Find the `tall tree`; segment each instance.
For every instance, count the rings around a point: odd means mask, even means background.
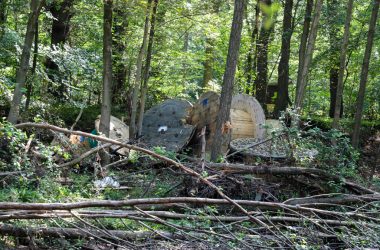
[[[367,38],[367,42],[364,55],[361,72],[359,90],[357,100],[355,118],[354,129],[352,137],[352,145],[357,148],[359,145],[359,141],[361,122],[364,103],[365,92],[366,88],[370,60],[375,32],[376,23],[380,4],[380,0],[374,0],[373,5]]]
[[[279,117],[281,111],[285,111],[288,104],[288,99],[289,71],[290,47],[291,38],[293,29],[292,28],[292,18],[293,0],[286,0],[285,2],[283,24],[282,38],[281,51],[281,58],[279,63],[278,72],[278,94],[275,107],[274,114],[275,117]]]
[[[36,21],[35,28],[34,42],[33,61],[32,65],[31,74],[32,78],[35,77],[36,70],[37,66],[38,46],[39,32],[39,25],[38,18]],[[26,93],[25,110],[28,110],[29,107],[32,94],[33,85],[33,81],[30,79],[26,84],[26,89],[27,89]]]
[[[153,45],[155,30],[156,16],[158,5],[159,0],[153,0],[153,6],[151,18],[151,26],[149,36],[149,40],[148,45],[147,54],[144,71],[143,83],[141,91],[140,102],[140,108],[138,120],[138,135],[141,137],[144,112],[145,108],[146,96],[148,88],[148,84],[150,71],[150,66],[152,57],[153,49]]]
[[[124,90],[127,78],[128,64],[124,58],[125,52],[127,45],[127,39],[126,35],[129,23],[129,20],[127,14],[127,7],[125,1],[118,1],[114,3],[113,17],[114,21],[113,22],[113,76],[112,97],[113,103],[121,103],[127,101],[125,94],[122,90]]]
[[[0,0],[0,39],[1,39],[4,32],[5,25],[7,18],[7,0]]]
[[[54,0],[48,7],[53,17],[53,20],[51,30],[51,47],[65,44],[69,36],[71,26],[70,25],[70,20],[73,15],[73,8],[74,0]],[[59,83],[59,89],[54,89],[53,84],[48,88],[54,96],[60,99],[63,98],[66,91],[66,86],[63,82],[62,75],[59,71],[59,68],[52,58],[48,57],[46,60],[45,65],[49,79],[55,82]]]
[[[142,75],[142,68],[143,60],[145,56],[146,52],[147,42],[149,31],[149,24],[152,1],[153,0],[148,0],[145,19],[144,32],[142,42],[137,59],[136,66],[135,83],[134,81],[132,97],[130,127],[129,126],[130,131],[129,133],[131,138],[135,138],[137,130],[136,122],[138,106],[138,97],[139,97]]]
[[[268,86],[268,48],[270,40],[270,36],[273,30],[273,23],[270,24],[270,27],[268,27],[264,24],[271,18],[267,12],[263,12],[263,19],[261,28],[256,47],[257,53],[257,67],[256,71],[257,73],[255,81],[256,89],[256,97],[264,109],[266,110],[267,84]],[[272,0],[260,0],[260,4],[266,5],[270,7],[272,3]]]
[[[334,111],[336,104],[337,89],[339,74],[339,64],[340,66],[339,57],[339,48],[340,40],[338,35],[339,27],[339,22],[337,21],[339,13],[339,2],[336,0],[327,0],[327,12],[329,23],[329,40],[330,46],[329,65],[330,91],[330,102],[329,115],[332,119],[334,116]]]
[[[317,0],[315,5],[315,9],[313,18],[310,29],[310,34],[307,43],[305,54],[305,56],[302,68],[302,72],[301,77],[296,95],[296,99],[295,106],[297,108],[302,109],[304,97],[306,89],[307,83],[307,79],[309,68],[311,63],[314,50],[315,43],[317,35],[318,27],[319,20],[323,2],[323,0]]]
[[[347,7],[345,24],[344,28],[344,32],[342,40],[340,56],[340,61],[338,81],[336,92],[336,104],[334,108],[333,124],[332,125],[333,128],[337,129],[338,127],[339,118],[341,117],[342,113],[342,107],[341,107],[343,99],[343,82],[344,72],[346,65],[346,60],[347,50],[349,42],[350,30],[350,25],[352,17],[353,7],[353,0],[348,0]]]
[[[214,138],[212,143],[211,150],[211,160],[214,161],[216,160],[221,151],[221,146],[224,138],[227,134],[223,134],[222,128],[229,119],[230,115],[230,110],[232,98],[234,83],[236,68],[239,55],[239,51],[240,45],[242,28],[243,24],[243,20],[245,5],[245,0],[235,0],[234,9],[233,19],[232,23],[230,36],[229,41],[229,46],[224,76],[219,108],[217,117],[216,126],[216,130]]]
[[[297,77],[296,89],[296,93],[298,93],[300,82],[302,77],[302,73],[304,65],[304,61],[306,54],[306,48],[309,35],[310,28],[310,24],[312,19],[313,1],[314,0],[307,0],[306,5],[302,34],[300,43],[299,48],[299,59]]]
[[[31,0],[30,9],[31,11],[29,15],[24,43],[21,56],[20,63],[19,67],[16,73],[16,84],[13,96],[12,103],[8,116],[8,121],[15,124],[17,121],[19,116],[21,100],[23,95],[22,90],[25,85],[27,73],[29,68],[29,64],[31,49],[34,37],[36,26],[40,11],[45,3],[45,0]]]
[[[250,47],[247,57],[247,64],[246,68],[247,80],[246,94],[251,94],[254,77],[256,71],[257,53],[257,49],[256,42],[258,38],[259,24],[260,13],[259,4],[259,0],[257,0],[257,2],[255,6],[255,18],[253,23],[253,27],[251,32],[251,36]]]
[[[102,94],[101,117],[99,127],[99,131],[107,137],[109,137],[110,129],[111,103],[112,76],[112,20],[113,0],[103,0],[104,6],[103,29],[103,89]],[[105,165],[109,163],[109,157],[107,153],[105,153],[101,156],[102,158],[102,165]]]

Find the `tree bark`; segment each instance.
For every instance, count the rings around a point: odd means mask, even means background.
[[[336,92],[336,105],[335,105],[332,128],[336,129],[338,128],[339,118],[341,118],[342,114],[343,92],[343,84],[344,72],[346,65],[346,60],[347,50],[349,42],[350,30],[350,25],[352,17],[353,7],[353,0],[348,0],[347,7],[346,17],[344,29],[344,32],[342,40],[340,56],[340,64],[339,69],[338,82]]]
[[[99,131],[107,137],[109,137],[110,129],[111,103],[112,76],[112,16],[113,0],[104,0],[103,3],[104,3],[103,32],[103,88],[102,95],[101,116],[100,120]],[[109,164],[109,156],[106,151],[101,154],[102,162],[102,166]]]
[[[4,33],[5,26],[7,18],[7,1],[9,0],[0,0],[0,39],[1,39]]]
[[[74,0],[64,0],[62,1],[54,0],[48,7],[54,19],[53,20],[51,30],[51,47],[65,44],[68,38],[70,31],[70,20],[73,15],[73,8]],[[49,89],[52,94],[59,99],[64,99],[65,94],[67,90],[66,86],[62,83],[63,77],[61,72],[59,72],[59,68],[52,58],[48,57],[45,62],[45,66],[47,70],[47,75],[51,81],[59,83],[59,86],[57,90],[53,85],[49,85]]]
[[[31,11],[29,15],[24,43],[23,47],[20,61],[20,65],[17,71],[16,76],[16,84],[13,96],[12,103],[8,116],[8,121],[14,124],[18,122],[17,121],[19,116],[21,100],[23,95],[22,91],[25,85],[26,77],[29,67],[29,63],[32,44],[34,39],[35,27],[40,12],[45,2],[44,0],[31,0]]]
[[[310,30],[310,35],[307,42],[306,51],[304,62],[304,64],[302,68],[302,72],[298,91],[296,97],[295,107],[300,110],[297,112],[300,112],[302,108],[305,93],[307,84],[307,79],[309,68],[311,63],[314,50],[315,43],[317,35],[318,27],[319,20],[323,2],[323,0],[317,0],[316,2],[314,15]]]
[[[136,71],[132,97],[132,103],[131,114],[130,125],[129,129],[130,129],[129,135],[130,133],[130,138],[135,138],[137,130],[137,126],[136,121],[138,105],[138,99],[139,95],[142,76],[142,65],[144,57],[146,52],[147,42],[149,31],[149,18],[151,10],[152,0],[148,0],[144,29],[143,39],[137,59],[136,66]]]
[[[372,49],[375,31],[376,24],[378,13],[379,8],[380,0],[374,0],[373,7],[370,21],[366,47],[364,55],[361,73],[359,89],[357,100],[355,118],[353,135],[352,136],[352,145],[356,148],[358,148],[359,144],[360,129],[364,103],[365,93],[368,75],[369,66]]]
[[[273,30],[273,23],[270,28],[264,26],[264,24],[269,17],[264,12],[263,14],[264,16],[261,28],[256,47],[257,51],[257,75],[255,80],[256,88],[256,97],[259,102],[266,111],[267,86],[268,84],[268,48],[271,34]],[[272,0],[262,0],[261,2],[269,6],[272,4]]]
[[[158,5],[159,0],[154,0],[153,2],[153,6],[151,18],[151,26],[149,35],[149,39],[146,59],[144,72],[143,83],[141,91],[140,102],[140,108],[138,120],[138,125],[137,129],[139,137],[140,135],[141,137],[144,112],[145,108],[146,96],[148,88],[148,84],[150,71],[150,67],[152,56],[155,30],[156,16]]]
[[[36,21],[35,28],[34,43],[33,60],[31,74],[32,78],[36,76],[35,75],[37,65],[38,47],[39,28],[39,24],[37,19]],[[33,86],[33,81],[31,80],[29,80],[26,85],[27,89],[26,95],[25,110],[28,110],[31,98]]]
[[[245,5],[245,0],[235,0],[234,12],[230,36],[228,53],[225,71],[223,81],[223,85],[222,89],[218,114],[216,124],[216,128],[215,137],[212,144],[211,149],[211,160],[215,161],[219,155],[221,151],[222,140],[226,138],[226,134],[222,135],[222,128],[229,119],[234,83],[234,81],[239,52],[241,37],[241,33],[243,24],[243,20]]]
[[[300,82],[301,80],[304,63],[306,48],[310,30],[310,24],[312,19],[313,1],[314,0],[307,0],[305,13],[303,26],[303,30],[300,43],[299,52],[299,60],[297,78],[296,89],[296,93],[298,93]]]
[[[340,40],[338,36],[339,27],[337,19],[339,19],[339,4],[337,0],[327,0],[327,12],[329,24],[329,32],[330,54],[329,65],[330,69],[329,73],[330,79],[330,102],[329,115],[332,119],[334,116],[334,111],[336,104],[337,87],[338,83],[339,73],[339,48]]]
[[[292,25],[292,18],[293,0],[286,0],[285,3],[284,11],[283,28],[281,50],[281,58],[279,63],[278,72],[278,92],[275,106],[274,115],[277,119],[280,115],[281,111],[285,111],[288,105],[288,99],[289,71],[290,47],[292,32],[293,32]]]
[[[256,73],[256,69],[257,63],[256,65],[257,57],[257,44],[259,25],[260,12],[259,9],[259,0],[257,1],[255,8],[255,15],[254,26],[252,30],[251,37],[250,49],[247,56],[247,70],[246,68],[247,74],[247,84],[246,91],[245,89],[246,94],[252,94],[253,88],[253,81],[255,78]]]
[[[124,2],[115,3],[114,9],[113,42],[113,77],[114,81],[112,89],[112,103],[126,103],[127,101],[125,94],[127,75],[127,70],[128,66],[124,56],[126,48],[126,43],[127,39],[126,34],[129,23],[127,14],[126,5]]]

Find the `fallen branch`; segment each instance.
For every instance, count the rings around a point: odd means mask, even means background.
[[[250,166],[241,164],[221,163],[207,163],[207,166],[213,169],[221,170],[227,173],[252,174],[259,174],[282,175],[315,175],[320,177],[324,179],[332,180],[338,182],[342,182],[346,186],[352,188],[350,189],[359,190],[363,194],[380,194],[373,190],[364,187],[352,182],[346,180],[338,176],[329,173],[323,170],[315,168],[293,167],[283,167],[261,166]]]
[[[255,218],[249,214],[247,210],[233,200],[222,192],[221,189],[208,180],[204,178],[198,173],[182,164],[175,161],[169,158],[155,153],[147,149],[142,148],[137,146],[124,143],[108,138],[103,137],[79,131],[72,131],[62,128],[48,124],[26,123],[16,124],[15,127],[18,128],[32,127],[53,130],[64,133],[69,133],[83,136],[97,140],[125,147],[134,150],[139,151],[156,158],[164,161],[180,169],[186,173],[199,179],[199,180],[213,189],[224,199],[235,206],[241,211],[249,217],[254,222],[258,224],[267,228],[271,232],[272,232],[270,228],[263,222]]]
[[[375,194],[369,195],[365,195],[357,196],[359,195],[341,194],[333,194],[329,196],[331,197],[314,197],[296,198],[290,199],[284,202],[284,204],[292,205],[315,206],[326,206],[339,205],[356,203],[373,202],[375,201],[380,202],[379,197],[380,199],[380,196]]]
[[[59,168],[62,168],[72,166],[76,164],[81,162],[84,159],[97,152],[102,149],[109,147],[113,144],[110,143],[107,143],[92,149],[86,152],[79,157],[69,162],[59,165]]]

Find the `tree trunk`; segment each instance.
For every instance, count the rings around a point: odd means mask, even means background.
[[[255,8],[255,15],[254,26],[252,30],[251,37],[250,49],[247,56],[247,70],[246,68],[247,74],[247,84],[246,91],[245,89],[246,94],[251,94],[253,91],[253,81],[255,78],[256,69],[257,49],[255,49],[257,45],[256,44],[257,38],[258,40],[259,20],[259,16],[260,18],[259,11],[259,4],[257,1]]]
[[[125,3],[121,2],[115,4],[114,10],[113,43],[113,77],[114,81],[112,89],[112,103],[123,103],[127,102],[125,94],[126,89],[125,87],[127,75],[127,70],[128,66],[124,56],[126,48],[126,43],[127,39],[126,35],[127,29],[129,24],[127,14]]]
[[[25,86],[26,76],[29,68],[29,64],[31,49],[34,38],[35,29],[35,25],[38,20],[39,12],[40,14],[41,9],[45,2],[44,0],[31,0],[31,11],[29,15],[26,32],[23,48],[20,61],[20,65],[17,71],[16,76],[16,84],[13,97],[12,102],[8,116],[8,121],[14,124],[17,122],[19,115],[22,96],[22,90]]]
[[[205,43],[205,52],[204,71],[202,85],[203,93],[204,90],[212,79],[213,78],[213,74],[214,48],[214,44],[215,42],[213,38],[207,37]]]
[[[305,14],[304,18],[303,29],[299,50],[299,60],[297,78],[296,89],[296,93],[298,93],[300,83],[302,76],[302,71],[303,71],[305,55],[308,38],[309,37],[310,25],[312,17],[313,4],[313,0],[307,0]]]
[[[129,135],[130,133],[130,138],[135,138],[137,130],[136,123],[137,112],[138,106],[138,99],[140,90],[142,74],[142,65],[144,57],[146,52],[147,42],[149,31],[149,18],[151,10],[152,0],[148,0],[144,29],[143,39],[137,59],[136,68],[135,80],[133,88],[131,114],[130,125],[129,129],[130,129]]]
[[[262,24],[256,47],[257,51],[257,76],[255,80],[256,88],[256,97],[259,102],[266,111],[266,104],[268,77],[267,79],[268,71],[268,47],[270,39],[269,39],[271,34],[273,30],[273,23],[270,28],[264,26],[265,23],[268,18],[267,14],[263,13],[264,15]],[[272,0],[263,0],[261,2],[269,6],[272,4]]]
[[[337,0],[327,0],[327,12],[329,24],[329,32],[330,54],[329,65],[330,69],[329,73],[330,77],[330,104],[329,115],[332,119],[334,116],[334,111],[336,104],[337,87],[338,83],[339,73],[339,48],[340,40],[338,36],[339,27],[336,20],[339,19],[339,14],[338,7],[339,9],[339,4]]]
[[[7,18],[7,0],[0,0],[0,39],[1,39],[4,33],[5,26]]]
[[[54,19],[53,19],[51,31],[51,47],[64,44],[67,40],[69,35],[70,29],[70,20],[73,15],[73,8],[74,0],[67,0],[61,1],[55,0],[50,4],[49,9]],[[49,89],[52,94],[59,99],[64,99],[65,94],[67,90],[66,86],[62,83],[62,75],[59,71],[59,68],[52,58],[48,57],[45,62],[45,66],[47,70],[47,75],[51,81],[59,83],[58,90],[53,85],[49,86]]]
[[[292,28],[292,18],[293,0],[286,0],[285,3],[284,11],[283,28],[281,50],[281,58],[279,63],[278,72],[278,93],[274,112],[274,116],[278,118],[280,115],[281,111],[285,111],[288,105],[288,100],[289,70],[290,48],[291,38],[293,29]]]
[[[138,136],[141,136],[144,112],[145,108],[146,96],[148,88],[148,84],[150,71],[150,67],[152,56],[155,30],[156,16],[158,5],[159,0],[154,0],[151,18],[151,26],[149,35],[149,39],[147,52],[147,56],[146,60],[144,73],[143,84],[141,92],[140,103],[140,108],[138,120]]]
[[[99,131],[107,137],[109,137],[110,129],[111,103],[112,74],[112,16],[113,0],[104,0],[103,3],[104,3],[103,32],[103,88],[102,97],[101,116],[99,128]],[[101,155],[102,161],[102,166],[109,164],[109,157],[106,151]]]
[[[376,24],[378,13],[379,8],[380,0],[374,0],[373,7],[370,21],[366,47],[364,55],[361,73],[359,90],[357,100],[356,110],[355,117],[354,129],[352,137],[352,145],[357,149],[359,145],[359,140],[361,123],[365,94],[366,86],[368,74],[370,60],[375,31]]]
[[[317,35],[318,27],[323,0],[317,0],[316,2],[314,15],[310,30],[310,35],[307,42],[305,58],[304,59],[304,64],[302,68],[302,72],[298,91],[296,97],[295,107],[299,109],[298,113],[299,112],[301,111],[302,107],[307,84],[307,79],[309,68],[311,63],[314,50],[315,43]]]
[[[243,20],[245,5],[245,0],[235,0],[234,14],[232,23],[229,44],[229,48],[227,58],[225,71],[223,81],[223,85],[221,94],[220,103],[217,119],[215,136],[211,148],[211,160],[215,161],[219,155],[221,151],[222,139],[227,135],[222,133],[222,128],[229,119],[234,83],[235,73],[239,54],[239,50],[241,38],[241,33],[243,24]]]
[[[35,27],[34,44],[33,61],[31,73],[32,78],[36,77],[35,76],[36,69],[37,65],[38,47],[38,43],[39,29],[38,18],[36,21]],[[33,80],[29,80],[26,85],[27,85],[26,99],[25,106],[25,110],[28,110],[32,93],[33,84]]]
[[[340,61],[338,81],[336,93],[336,105],[335,105],[332,128],[337,129],[338,127],[339,117],[340,119],[342,114],[343,92],[343,84],[344,72],[346,65],[346,60],[347,50],[349,42],[350,30],[350,25],[352,17],[353,7],[353,0],[348,0],[346,17],[342,42],[340,56]]]

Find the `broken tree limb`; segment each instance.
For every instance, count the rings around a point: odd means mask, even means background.
[[[102,149],[104,149],[111,146],[113,144],[109,143],[107,143],[92,149],[86,152],[77,158],[69,162],[65,163],[64,163],[58,166],[61,168],[72,166],[78,163],[79,163],[86,158],[97,152]]]
[[[241,164],[221,163],[207,163],[207,166],[214,169],[221,170],[227,173],[250,174],[260,174],[283,175],[315,175],[321,177],[321,178],[343,183],[346,186],[350,188],[358,191],[362,194],[380,194],[373,190],[364,187],[352,182],[346,180],[340,177],[329,173],[321,169],[314,168],[296,167],[287,167],[257,166],[250,166]]]
[[[182,164],[173,160],[169,158],[155,153],[151,151],[137,146],[124,143],[108,138],[103,137],[80,131],[72,131],[52,125],[48,124],[28,123],[22,123],[14,126],[17,128],[33,127],[36,128],[48,129],[64,133],[69,133],[83,136],[97,140],[121,146],[138,151],[139,151],[156,158],[164,161],[180,169],[186,173],[190,175],[199,179],[199,180],[213,189],[224,199],[235,206],[241,211],[245,214],[254,222],[266,228],[275,235],[269,227],[269,226],[260,220],[250,215],[247,210],[233,200],[222,192],[220,188],[208,180],[204,178],[198,173]]]
[[[290,199],[284,202],[284,204],[292,205],[315,206],[327,206],[348,204],[355,203],[375,202],[374,201],[380,202],[379,197],[380,199],[380,196],[378,195],[373,194],[369,195],[362,195],[338,194],[330,194],[332,195],[327,195],[324,197],[312,197],[296,198]]]
[[[48,237],[65,238],[70,238],[74,239],[79,238],[90,238],[94,235],[104,238],[110,239],[114,239],[115,236],[122,239],[128,240],[132,240],[148,238],[160,239],[162,234],[166,236],[164,237],[175,239],[183,239],[183,236],[175,233],[171,233],[160,230],[160,235],[145,231],[133,231],[111,230],[107,230],[109,234],[105,233],[100,230],[89,229],[83,230],[75,228],[43,227],[19,227],[9,224],[0,224],[0,235],[7,235],[19,237],[40,236]],[[109,233],[110,234],[114,237],[110,237]]]

